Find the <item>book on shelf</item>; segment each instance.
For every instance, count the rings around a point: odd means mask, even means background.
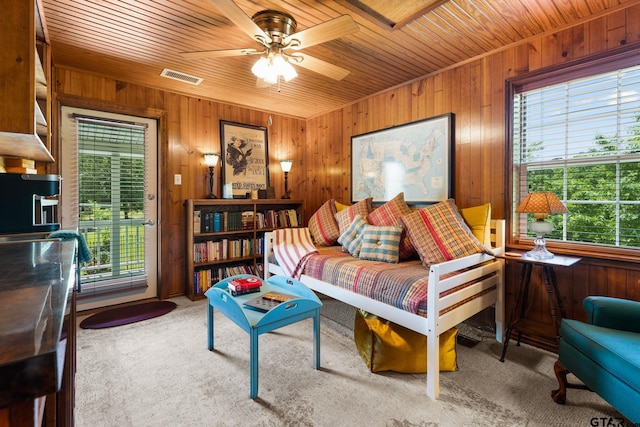
[[[265,294],[245,302],[244,305],[248,308],[262,312],[266,312],[270,310],[283,302],[285,302],[299,297],[274,291],[270,291]]]
[[[219,232],[223,231],[222,224],[222,215],[220,212],[217,212],[213,213],[213,224],[212,231],[215,232]]]
[[[193,226],[194,234],[200,234],[201,232],[201,211],[199,210],[194,210],[193,215]]]
[[[254,215],[253,211],[243,211],[241,214],[242,230],[249,230],[254,229]]]
[[[212,226],[212,212],[208,211],[204,211],[202,215],[201,224],[201,232],[204,233],[209,233],[213,230],[211,230]]]

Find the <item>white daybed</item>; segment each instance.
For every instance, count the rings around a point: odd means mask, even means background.
[[[483,253],[468,256],[450,261],[432,265],[429,270],[427,297],[427,318],[317,279],[303,273],[299,280],[311,289],[420,333],[427,337],[427,395],[435,400],[439,394],[439,335],[490,306],[495,304],[496,339],[501,343],[503,339],[504,303],[503,268],[504,261],[491,255]],[[505,220],[491,220],[491,243],[495,256],[504,252]],[[264,253],[265,279],[273,275],[285,275],[281,267],[269,261],[272,251],[272,233],[266,233]],[[462,287],[441,297],[441,294],[458,287]],[[464,287],[460,286],[470,282],[474,283]],[[455,275],[445,276],[453,272],[459,272]],[[437,294],[439,298],[430,298]]]

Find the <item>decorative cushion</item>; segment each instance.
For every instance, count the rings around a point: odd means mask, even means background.
[[[372,210],[372,198],[367,198],[356,203],[336,213],[335,217],[338,223],[339,228],[339,232],[338,236],[344,233],[349,226],[354,220],[355,216],[359,214],[366,218],[366,217]]]
[[[349,205],[345,205],[336,201],[335,202],[336,212],[339,212],[345,209],[349,208]]]
[[[493,253],[480,242],[472,233],[458,211],[453,198],[424,208],[400,218],[405,227],[411,241],[423,264],[427,269],[432,264],[444,262],[477,253],[485,252],[491,254]]]
[[[490,240],[491,232],[490,226],[491,212],[491,204],[489,203],[482,205],[473,207],[465,208],[459,210],[463,218],[476,238],[486,246],[491,248],[491,238]]]
[[[315,245],[320,246],[330,246],[335,244],[340,235],[340,231],[335,216],[336,212],[335,203],[335,199],[330,200],[325,202],[310,218],[308,225],[309,230]]]
[[[371,372],[390,371],[405,373],[427,373],[427,340],[425,336],[416,332],[361,310],[356,310],[356,316],[354,326],[354,340],[361,356]],[[439,335],[439,371],[454,371],[458,369],[457,363],[456,344],[458,329],[453,328]]]
[[[399,263],[399,247],[402,234],[402,226],[378,226],[366,225],[362,232],[362,242],[360,250],[359,258],[364,260],[379,261],[393,263]]]
[[[387,226],[398,225],[400,216],[408,214],[412,212],[411,208],[406,203],[404,199],[404,193],[401,192],[389,201],[372,211],[367,217],[369,224],[377,226]],[[400,242],[399,255],[400,259],[405,259],[410,258],[415,253],[415,249],[413,247],[407,234],[404,232]]]
[[[350,253],[354,257],[359,257],[362,241],[363,231],[364,227],[368,225],[366,218],[358,214],[354,220],[344,233],[338,238],[338,242],[343,246],[343,250]]]

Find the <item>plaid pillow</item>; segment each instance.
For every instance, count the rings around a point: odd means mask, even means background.
[[[400,216],[408,214],[412,212],[411,208],[406,203],[404,199],[404,193],[401,192],[389,201],[372,211],[367,217],[368,224],[379,226],[385,226],[398,225]],[[415,253],[415,249],[413,247],[407,234],[404,232],[400,242],[399,255],[400,259],[405,259],[410,258]]]
[[[402,234],[402,226],[379,226],[365,225],[362,235],[362,243],[360,251],[359,258],[364,260],[379,261],[393,263],[399,263],[399,247]]]
[[[335,200],[331,199],[323,204],[311,217],[308,224],[308,227],[314,243],[318,246],[330,246],[335,244],[340,235],[340,231],[335,217],[336,211],[335,204]]]
[[[421,259],[424,266],[428,269],[431,264],[439,263],[477,253],[487,253],[492,254],[492,252],[476,239],[459,213],[453,198],[443,202],[432,205],[400,218],[406,229],[410,239]]]
[[[366,217],[372,210],[372,198],[367,198],[356,203],[336,213],[335,217],[338,223],[339,229],[339,235],[342,235],[351,224],[355,218],[355,216],[359,214],[366,218]]]
[[[366,218],[358,214],[354,220],[344,233],[338,238],[338,242],[343,246],[343,250],[350,253],[354,257],[359,257],[362,240],[362,232],[364,227],[368,225]]]

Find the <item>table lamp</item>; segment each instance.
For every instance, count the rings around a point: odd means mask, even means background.
[[[530,251],[524,254],[524,256],[535,259],[549,259],[555,256],[547,250],[544,235],[553,230],[553,225],[545,220],[550,213],[569,213],[566,208],[554,193],[546,192],[534,192],[528,194],[516,210],[517,213],[532,213],[536,221],[530,222],[528,228],[537,235],[534,241],[534,248]]]
[[[206,199],[215,199],[217,198],[214,193],[214,169],[218,162],[219,158],[219,154],[204,154],[204,162],[209,168],[209,193]]]
[[[284,174],[284,194],[281,199],[290,199],[288,188],[288,174],[291,169],[293,161],[291,160],[281,160],[280,162],[282,170],[283,170]]]

